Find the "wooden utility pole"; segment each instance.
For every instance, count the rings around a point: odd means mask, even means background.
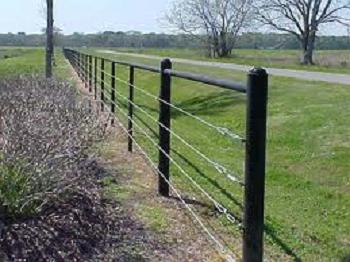
[[[46,77],[51,79],[52,75],[53,60],[54,48],[53,29],[54,25],[53,12],[53,0],[46,0],[47,2],[47,19],[46,38],[47,38],[46,45]]]

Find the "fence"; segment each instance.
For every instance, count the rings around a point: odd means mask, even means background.
[[[170,163],[174,164],[185,175],[189,175],[170,157],[170,137],[174,136],[205,160],[215,166],[218,171],[230,176],[231,181],[235,181],[244,187],[243,243],[243,261],[248,262],[263,261],[264,207],[265,169],[267,107],[268,75],[264,69],[254,68],[248,74],[247,85],[227,80],[213,78],[193,73],[176,71],[172,69],[172,62],[168,59],[163,59],[160,68],[144,65],[113,60],[95,56],[72,49],[64,49],[65,56],[69,61],[90,92],[94,93],[95,100],[99,100],[101,110],[108,110],[106,100],[110,102],[110,113],[114,116],[118,107],[116,100],[118,93],[116,89],[116,81],[123,82],[129,87],[129,96],[125,97],[128,107],[128,112],[125,116],[129,122],[127,127],[121,126],[128,136],[128,150],[132,153],[134,144],[151,163],[159,177],[158,191],[163,196],[168,197],[171,189],[182,200],[181,196],[170,182]],[[231,133],[209,122],[178,107],[171,103],[171,90],[172,78],[180,78],[238,92],[246,95],[246,138]],[[171,129],[171,109],[175,109],[219,132],[228,135],[245,143],[245,178],[243,182],[228,173],[227,169],[212,160],[199,150],[194,147]],[[146,114],[148,113],[134,102],[134,93],[135,89],[159,101],[159,119],[153,119],[159,124],[159,142],[154,144],[158,151],[158,167],[137,142],[134,137],[134,130],[137,126],[134,120],[134,108]],[[135,85],[135,69],[160,74],[160,88],[159,97],[154,96],[145,90]],[[218,202],[190,177],[188,177],[213,203],[219,212],[226,214],[228,219],[235,220],[225,207]],[[129,67],[129,81],[121,80],[116,74],[116,65]],[[212,240],[222,247],[184,200],[183,203],[199,224],[209,235]],[[110,76],[110,90],[105,87],[105,76]],[[105,71],[106,62],[110,64],[111,68],[110,74]],[[145,136],[153,140],[145,132]]]

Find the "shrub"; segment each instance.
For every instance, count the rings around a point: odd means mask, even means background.
[[[1,220],[15,219],[31,216],[41,211],[44,206],[54,200],[63,198],[76,187],[82,175],[78,170],[80,165],[86,160],[89,147],[104,137],[105,131],[104,127],[94,109],[90,107],[88,101],[79,96],[69,83],[33,76],[31,77],[20,77],[0,81],[0,208],[2,216]]]

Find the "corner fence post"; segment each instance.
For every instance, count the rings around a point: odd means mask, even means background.
[[[268,74],[264,69],[258,68],[254,68],[248,73],[247,96],[247,113],[246,136],[245,182],[244,217],[243,221],[244,225],[243,234],[243,262],[263,262],[263,242],[264,220],[265,174],[266,150],[266,132],[267,110],[268,80]]]
[[[133,139],[132,141],[133,133],[133,118],[134,104],[133,106],[134,100],[134,66],[130,66],[129,71],[129,93],[128,112],[128,117],[129,115],[128,122],[128,151],[131,152],[133,151]]]
[[[96,56],[94,59],[94,99],[97,100],[97,72],[98,60]]]
[[[161,82],[159,100],[160,98],[159,127],[159,147],[160,145],[159,154],[158,170],[159,172],[159,186],[158,190],[160,195],[167,197],[169,196],[169,170],[170,166],[169,164],[170,144],[170,135],[169,131],[171,122],[171,112],[170,108],[171,98],[171,76],[164,71],[167,69],[172,69],[172,64],[170,59],[164,59],[161,63]]]
[[[93,56],[89,55],[89,93],[93,92],[92,91],[92,57]]]
[[[114,124],[114,120],[116,109],[116,78],[115,80],[116,72],[116,64],[115,62],[111,62],[111,112],[113,116],[111,120],[111,124],[113,125]]]
[[[104,71],[105,67],[105,61],[102,57],[101,60],[101,84],[100,82],[101,90],[101,94],[100,92],[101,98],[101,111],[104,111],[104,83],[105,75]]]

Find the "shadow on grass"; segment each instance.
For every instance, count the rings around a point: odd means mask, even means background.
[[[242,210],[243,206],[241,202],[237,200],[234,196],[227,191],[227,190],[220,186],[218,182],[211,178],[207,175],[192,162],[178,151],[172,148],[172,152],[182,160],[188,165],[198,174],[203,178],[205,179],[212,185],[216,188],[220,190],[221,193],[229,199],[237,206]],[[137,115],[134,116],[152,133],[155,137],[159,138],[159,136],[157,132],[143,119]],[[240,221],[241,221],[241,219],[234,216]]]
[[[342,257],[340,261],[343,262],[350,262],[350,254],[345,255],[344,257]]]
[[[271,223],[273,223],[267,218],[264,225],[264,230],[265,234],[269,236],[272,240],[275,243],[279,246],[284,253],[292,257],[294,262],[301,262],[302,260],[295,252],[292,248],[287,245],[282,239],[278,237],[276,231]]]
[[[225,112],[227,107],[231,106],[245,103],[244,97],[235,92],[227,90],[227,91],[216,92],[208,95],[203,95],[188,99],[174,105],[179,107],[192,114],[197,115],[214,115],[221,112]],[[172,110],[172,117],[176,118],[184,114],[176,110]]]
[[[231,106],[233,102],[232,99],[232,92],[224,92],[228,94],[228,96],[223,98],[221,93],[214,94],[209,98],[212,102],[207,102],[206,100],[208,96],[199,97],[185,101],[177,105],[185,110],[197,115],[204,114],[213,114],[213,107],[210,106],[214,104],[216,109],[216,113],[224,110],[224,107]],[[190,160],[179,152],[173,149],[172,152],[188,165],[199,175],[216,188],[226,197],[232,201],[243,212],[243,204],[239,201],[229,192],[218,183],[215,179],[211,178],[207,175]],[[303,261],[282,239],[278,237],[273,225],[272,222],[267,220],[264,227],[265,234],[271,238],[273,242],[277,244],[284,253],[292,257],[294,261]],[[152,128],[148,122],[138,115],[134,115],[155,137],[159,138],[158,132]],[[202,202],[189,199],[185,199],[186,203],[210,208],[211,206]],[[141,106],[151,111],[156,111],[155,109],[143,105]],[[239,222],[243,222],[241,218],[231,213]],[[182,115],[182,113],[175,114],[172,112],[172,117],[178,117]],[[243,103],[242,99],[237,98],[237,103]],[[178,198],[172,196],[172,199],[179,200]],[[344,261],[348,261],[347,256]]]
[[[178,103],[174,103],[174,106],[178,107],[194,115],[200,116],[209,115],[214,115],[223,112],[225,112],[227,107],[234,105],[238,105],[246,103],[244,97],[239,94],[232,91],[227,90],[227,91],[216,92],[208,95],[197,96],[193,98],[182,101]],[[178,110],[172,107],[171,115],[172,119],[184,116],[184,114]],[[145,109],[150,112],[156,113],[160,112],[156,108],[143,104],[138,104],[141,108]]]

